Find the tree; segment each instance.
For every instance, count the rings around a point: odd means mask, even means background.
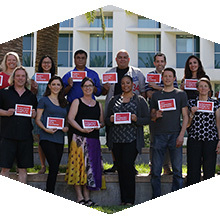
[[[37,47],[36,54],[35,69],[36,73],[38,69],[38,65],[42,56],[47,55],[51,56],[54,62],[56,70],[56,75],[57,73],[57,65],[58,49],[59,31],[59,23],[58,23],[56,24],[55,24],[46,28],[37,31]]]

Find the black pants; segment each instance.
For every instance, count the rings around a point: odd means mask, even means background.
[[[203,168],[203,179],[205,180],[211,178],[215,176],[216,162],[216,149],[218,141],[198,141],[194,139],[188,137],[187,144],[187,186],[200,182],[201,174],[201,165]]]
[[[43,140],[41,141],[40,142],[40,146],[41,146],[46,158],[49,165],[49,172],[46,185],[46,191],[54,194],[56,181],[57,176],[59,168],[59,165],[62,157],[64,145],[44,140]]]
[[[134,165],[138,152],[136,148],[136,140],[130,143],[114,143],[113,146],[113,150],[112,150],[115,157],[115,161],[117,166],[119,181],[121,196],[121,202],[124,203],[130,203],[134,204],[135,198],[135,169]]]

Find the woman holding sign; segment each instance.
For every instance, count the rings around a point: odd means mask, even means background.
[[[38,72],[34,74],[31,80],[31,90],[36,96],[38,101],[42,98],[45,91],[47,87],[47,84],[50,78],[55,75],[55,67],[53,59],[49,56],[48,55],[44,55],[41,59],[38,66]],[[44,174],[46,170],[45,161],[45,156],[42,150],[40,144],[38,147],[38,151],[40,159],[41,165],[41,170],[37,173],[41,174]],[[39,133],[40,131],[38,126],[34,123],[33,122],[34,127],[33,132],[33,134],[38,136],[38,140],[39,138]]]
[[[198,92],[196,88],[196,83],[200,78],[205,77],[209,79],[209,78],[206,74],[202,65],[202,63],[200,59],[194,55],[190,55],[192,56],[189,56],[185,64],[184,75],[184,77],[181,82],[180,88],[186,92],[188,97],[188,99],[193,99],[197,97],[198,96]]]
[[[46,186],[46,191],[54,194],[56,180],[60,162],[63,153],[64,141],[64,133],[68,131],[68,127],[64,126],[64,121],[67,115],[68,111],[67,106],[67,102],[64,96],[64,87],[61,78],[57,76],[53,76],[49,81],[43,98],[40,99],[38,104],[36,120],[36,124],[40,127],[40,144],[48,162],[49,166],[49,173]]]
[[[99,128],[104,126],[103,112],[101,103],[98,102],[93,99],[92,96],[94,89],[94,83],[91,78],[85,77],[81,83],[81,87],[83,92],[83,98],[76,99],[72,102],[68,116],[68,120],[70,124],[73,128],[73,134],[68,161],[68,165],[66,173],[65,179],[69,185],[74,185],[76,192],[77,198],[77,202],[84,205],[89,206],[93,206],[97,204],[90,199],[90,190],[100,190],[102,186],[102,171],[101,152],[101,148],[99,138]]]
[[[210,98],[208,95],[211,90],[211,85],[210,81],[206,78],[201,78],[197,83],[197,89],[200,95],[194,99],[190,99],[188,102],[189,112],[189,124],[187,146],[187,184],[190,185],[200,182],[201,174],[201,165],[202,163],[204,176],[203,177],[204,180],[214,177],[215,173],[216,159],[216,152],[220,154],[220,113],[219,109],[220,105],[218,101]]]
[[[118,170],[119,181],[121,196],[121,205],[133,205],[135,201],[135,172],[134,163],[138,153],[141,153],[141,148],[144,147],[144,140],[143,125],[149,124],[150,118],[147,104],[144,98],[141,96],[134,94],[132,90],[133,86],[133,81],[131,77],[126,74],[121,80],[122,94],[114,96],[109,103],[107,111],[107,115],[105,119],[106,124],[110,127],[109,131],[108,140],[108,144],[110,149],[112,149],[116,162]]]

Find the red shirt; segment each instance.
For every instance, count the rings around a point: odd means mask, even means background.
[[[8,82],[10,75],[7,74],[3,72],[0,72],[0,75],[3,76],[2,83],[2,85],[0,85],[0,89],[2,89],[8,87],[10,84]]]

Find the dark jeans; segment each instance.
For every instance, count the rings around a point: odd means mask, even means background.
[[[130,203],[134,204],[135,198],[135,169],[134,165],[138,152],[136,148],[136,140],[130,143],[115,143],[113,144],[113,148],[112,150],[115,157],[115,161],[117,166],[119,181],[121,196],[121,202],[124,203]]]
[[[56,181],[57,176],[59,168],[59,165],[62,157],[64,145],[44,140],[43,140],[41,141],[40,142],[40,146],[41,146],[46,158],[49,165],[49,172],[46,185],[46,191],[54,194]]]
[[[169,150],[172,167],[173,173],[173,175],[172,192],[182,188],[183,184],[182,171],[182,147],[177,148],[176,145],[176,140],[179,134],[162,134],[158,135],[155,135],[154,138],[153,155],[152,166],[152,170],[151,183],[153,192],[152,199],[161,196],[161,177],[162,167],[166,151]]]
[[[211,178],[215,176],[216,162],[216,158],[217,154],[216,153],[216,149],[218,141],[199,141],[188,137],[187,144],[187,186],[200,182],[201,176],[201,166],[203,166],[203,171],[204,177],[203,175],[204,180]]]

